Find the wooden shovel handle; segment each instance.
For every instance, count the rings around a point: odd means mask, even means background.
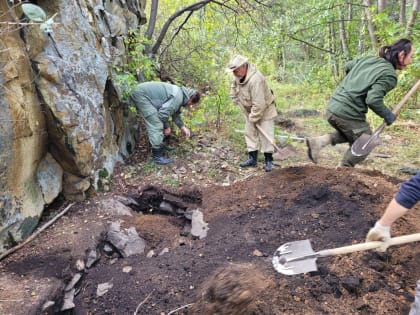
[[[415,92],[419,89],[420,85],[420,78],[417,82],[409,91],[404,97],[395,107],[392,112],[397,116],[403,106]],[[362,147],[364,151],[368,144],[378,137],[378,136],[384,129],[387,125],[384,121],[374,132]],[[372,146],[369,152],[365,152],[365,154],[368,154],[372,150],[374,146]],[[355,144],[353,144],[352,147],[352,151],[354,152],[353,149]],[[353,153],[357,156],[362,156],[355,153]]]
[[[255,124],[256,127],[260,132],[274,147],[278,152],[281,152],[281,150],[269,137],[261,127],[257,124]]]
[[[383,242],[379,241],[375,241],[373,242],[369,242],[352,245],[331,249],[323,250],[318,252],[318,256],[328,256],[345,254],[360,251],[364,251],[377,248],[384,244]],[[420,241],[420,233],[415,234],[406,235],[392,238],[388,243],[389,246],[399,245],[413,242]]]
[[[420,86],[420,78],[417,82],[409,91],[404,97],[395,107],[392,112],[396,115],[398,114],[402,107],[417,90]]]

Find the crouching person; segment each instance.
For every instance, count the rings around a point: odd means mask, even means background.
[[[170,158],[163,157],[163,152],[165,148],[162,144],[164,137],[171,134],[170,119],[180,128],[185,137],[190,137],[190,130],[184,124],[181,118],[181,108],[198,104],[200,100],[200,93],[193,89],[178,86],[162,82],[145,82],[137,85],[130,94],[130,102],[137,108],[144,120],[146,127],[149,141],[152,147],[153,159],[156,164],[166,165],[174,161]]]

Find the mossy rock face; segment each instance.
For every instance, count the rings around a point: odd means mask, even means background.
[[[40,217],[28,217],[24,219],[19,228],[18,231],[20,235],[20,239],[18,241],[27,237],[34,231],[39,221]]]
[[[5,221],[0,220],[0,226],[2,226],[2,229],[0,229],[0,253],[9,248],[13,247],[24,239],[31,235],[31,234],[35,229],[39,221],[40,216],[31,216],[24,218],[22,214],[22,201],[15,201],[15,203],[3,199],[0,205],[2,206],[0,214],[3,219],[7,213],[7,220]]]

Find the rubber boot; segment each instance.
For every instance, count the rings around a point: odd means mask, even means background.
[[[316,137],[308,138],[307,137],[306,142],[308,150],[308,156],[311,161],[316,164],[318,160],[320,154],[320,150],[327,145],[331,144],[332,142],[332,138],[331,134],[327,134],[325,135]]]
[[[166,145],[162,145],[162,147],[161,147],[163,151],[167,151],[168,152],[173,151],[177,148],[170,146]]]
[[[169,158],[165,158],[162,154],[162,150],[163,151],[161,148],[157,149],[152,148],[153,158],[153,160],[156,164],[165,165],[173,162],[173,160]]]
[[[250,151],[252,152],[248,152],[248,159],[244,162],[240,163],[240,166],[243,167],[253,167],[257,165],[257,161],[258,151]]]
[[[265,164],[264,168],[266,172],[271,172],[273,168],[273,154],[271,153],[264,153],[265,160]]]

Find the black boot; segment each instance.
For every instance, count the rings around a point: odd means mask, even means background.
[[[273,165],[273,154],[271,153],[264,153],[265,160],[265,164],[264,168],[266,172],[268,172],[272,171]]]
[[[257,165],[257,161],[258,151],[250,151],[252,152],[248,152],[249,159],[244,162],[240,163],[240,166],[243,167],[252,167]]]
[[[165,165],[173,162],[173,160],[169,158],[165,158],[162,154],[162,150],[163,151],[160,147],[159,149],[152,148],[153,158],[153,159],[156,164]]]
[[[161,147],[163,151],[167,151],[168,152],[173,151],[177,148],[167,145],[162,145],[162,147]]]

